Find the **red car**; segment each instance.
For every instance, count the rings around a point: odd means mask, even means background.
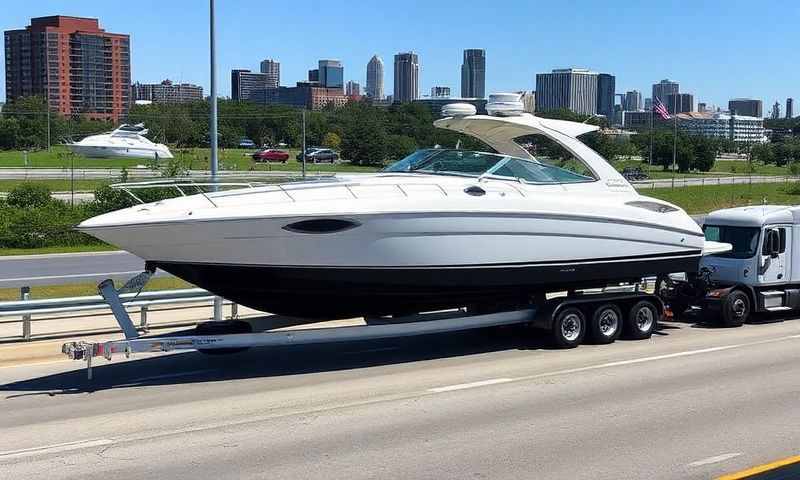
[[[252,154],[252,158],[257,162],[287,162],[289,158],[289,154],[284,151],[276,149],[262,149]]]

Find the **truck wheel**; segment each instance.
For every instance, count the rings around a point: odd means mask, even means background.
[[[573,307],[569,307],[560,311],[555,317],[552,328],[552,340],[555,347],[562,348],[573,348],[578,346],[583,339],[585,332],[586,319],[584,314],[580,309]]]
[[[597,344],[608,344],[614,342],[620,335],[622,328],[623,318],[620,309],[615,305],[610,303],[599,306],[594,312],[588,327],[591,342]]]
[[[229,321],[215,321],[203,322],[196,325],[195,330],[195,335],[202,336],[206,336],[247,333],[252,333],[252,326],[247,322],[239,320],[231,320]],[[208,355],[223,355],[236,353],[248,350],[249,347],[240,347],[236,348],[226,348],[204,349],[198,349],[198,352]]]
[[[659,311],[657,307],[651,302],[646,300],[642,300],[633,305],[629,312],[628,318],[625,326],[626,330],[626,337],[637,340],[650,338],[657,326]]]
[[[739,327],[748,319],[750,312],[750,300],[747,294],[740,290],[734,290],[727,295],[723,303],[721,310],[721,314],[722,324],[726,327]]]

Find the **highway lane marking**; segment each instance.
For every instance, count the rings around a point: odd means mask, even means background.
[[[743,479],[762,473],[774,470],[797,463],[800,463],[800,455],[797,455],[765,464],[753,467],[748,469],[718,477],[717,480],[738,480]]]
[[[24,449],[0,452],[0,460],[40,455],[45,454],[57,453],[86,448],[109,445],[115,442],[110,439],[101,438],[101,439],[86,440],[62,443]]]
[[[692,462],[687,465],[690,467],[696,467],[719,463],[735,458],[742,455],[741,451],[734,453],[728,453],[710,457]]]
[[[444,386],[428,389],[429,392],[438,393],[461,390],[485,386],[506,383],[516,380],[512,378],[494,378],[496,379],[491,379],[467,383]]]
[[[54,279],[77,278],[94,277],[106,275],[106,276],[121,275],[128,275],[142,273],[138,270],[133,271],[109,272],[88,273],[82,274],[59,275],[28,277],[6,278],[0,278],[0,283],[9,282],[36,281]]]
[[[199,370],[158,375],[137,378],[129,381],[124,385],[128,385],[147,381],[181,377],[198,375],[202,374],[219,372],[217,369],[207,369],[203,370]]]

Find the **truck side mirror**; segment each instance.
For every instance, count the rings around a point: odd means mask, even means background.
[[[780,250],[780,235],[778,231],[773,229],[769,233],[769,252],[771,257],[774,258],[778,257]]]

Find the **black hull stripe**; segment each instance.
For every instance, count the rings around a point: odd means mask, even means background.
[[[393,270],[442,269],[475,268],[483,269],[548,266],[562,266],[604,263],[615,263],[637,261],[692,258],[701,256],[702,250],[692,250],[684,252],[618,257],[609,257],[575,260],[559,260],[540,262],[518,262],[483,264],[428,265],[412,266],[392,266],[388,265],[370,266],[338,266],[320,265],[256,264],[234,264],[244,268],[284,268],[307,269],[388,269]],[[188,262],[167,260],[163,261],[157,260],[152,263],[163,263],[193,265],[224,266],[232,266],[231,264],[212,262]]]

